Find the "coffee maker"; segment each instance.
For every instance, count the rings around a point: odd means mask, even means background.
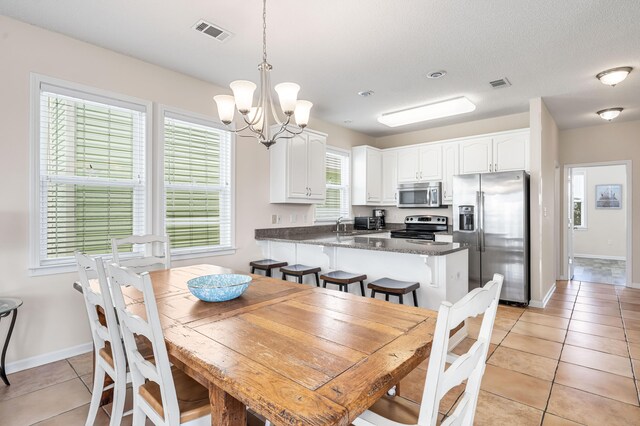
[[[374,217],[378,220],[379,228],[385,228],[385,220],[386,210],[384,209],[373,209],[373,217]]]

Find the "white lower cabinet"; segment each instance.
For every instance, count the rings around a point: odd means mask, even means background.
[[[326,143],[327,135],[307,129],[303,133],[290,139],[280,140],[270,148],[270,203],[287,203],[310,204],[324,202],[326,187],[326,172],[325,168],[326,154]]]

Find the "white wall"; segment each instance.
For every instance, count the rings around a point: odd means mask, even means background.
[[[613,166],[589,167],[578,169],[585,172],[586,182],[585,186],[586,206],[586,215],[587,229],[574,230],[574,256],[584,255],[592,257],[596,256],[612,257],[624,259],[626,255],[626,233],[627,229],[626,216],[626,167],[621,165]],[[619,184],[623,187],[622,208],[618,209],[596,209],[596,185]]]
[[[14,296],[25,300],[16,324],[15,335],[6,358],[9,363],[86,343],[90,339],[82,297],[71,287],[77,274],[64,274],[35,277],[28,276],[29,228],[29,105],[30,73],[37,73],[163,104],[215,118],[217,114],[212,97],[227,90],[194,78],[64,36],[0,16],[0,57],[3,65],[0,69],[0,123],[3,133],[2,143],[0,194],[0,296]],[[182,263],[213,263],[246,271],[248,262],[261,256],[253,237],[255,228],[269,227],[271,214],[280,214],[283,220],[280,226],[288,226],[289,215],[296,212],[300,226],[303,215],[307,215],[307,225],[311,225],[313,206],[269,205],[269,159],[267,150],[252,139],[238,138],[236,146],[236,241],[237,251],[235,255],[205,258]],[[356,145],[373,144],[372,138],[313,119],[309,127],[329,134],[328,144],[346,148]],[[7,321],[0,323],[0,341],[6,332]]]
[[[531,131],[530,148],[530,229],[531,303],[535,306],[540,306],[555,283],[556,277],[556,264],[558,257],[557,253],[559,245],[559,221],[555,217],[557,209],[555,203],[559,200],[556,196],[556,170],[559,166],[558,155],[559,130],[541,98],[537,98],[530,101],[530,127]]]

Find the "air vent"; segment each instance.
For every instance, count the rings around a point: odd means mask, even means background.
[[[196,31],[209,36],[223,43],[234,35],[230,32],[225,30],[220,27],[210,23],[203,20],[199,20],[193,27]]]
[[[506,77],[504,78],[492,81],[489,84],[495,89],[501,88],[505,88],[511,86],[511,84],[507,78]]]

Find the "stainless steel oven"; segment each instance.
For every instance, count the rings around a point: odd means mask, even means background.
[[[424,208],[436,208],[441,207],[442,200],[441,193],[441,182],[422,182],[420,183],[412,183],[400,184],[398,190],[398,207],[403,208],[421,207]]]

